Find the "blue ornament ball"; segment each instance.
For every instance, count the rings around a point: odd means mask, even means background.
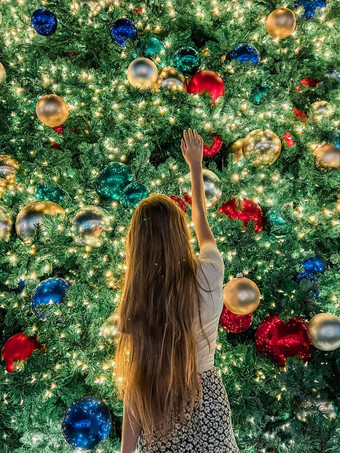
[[[148,191],[147,187],[142,184],[136,182],[132,182],[123,189],[122,194],[120,200],[124,208],[136,208],[140,201],[147,197]]]
[[[44,36],[48,36],[54,33],[57,27],[57,20],[55,15],[49,10],[45,8],[42,8],[35,10],[31,17],[31,24],[34,30],[39,34]]]
[[[51,308],[51,305],[62,303],[64,299],[67,290],[70,285],[70,283],[63,279],[54,277],[55,278],[50,278],[43,281],[36,287],[32,295],[32,307],[33,311],[38,318],[42,320],[46,320],[50,316],[53,314],[53,308]]]
[[[260,53],[254,46],[247,44],[242,43],[238,45],[226,56],[230,60],[237,60],[243,63],[247,62],[251,61],[250,62],[254,64],[254,65],[259,63],[260,61]]]
[[[300,16],[308,20],[313,18],[316,12],[317,8],[325,7],[326,5],[326,1],[324,0],[296,0],[293,6],[294,8],[303,7],[304,9],[304,13]]]
[[[323,273],[326,269],[326,265],[322,258],[320,256],[316,256],[305,260],[302,264],[302,265],[305,271],[312,274],[319,273]]]
[[[297,274],[296,274],[294,278],[294,279],[299,285],[299,287],[305,291],[307,295],[313,299],[317,298],[319,294],[319,289],[318,280],[315,275],[307,272],[301,272]]]
[[[126,43],[129,38],[132,42],[136,39],[137,35],[137,29],[133,22],[127,18],[123,18],[115,21],[113,25],[110,28],[111,37],[114,42],[121,47],[126,47]]]
[[[62,427],[66,441],[74,448],[79,448],[85,450],[90,450],[96,447],[98,443],[108,438],[112,425],[112,421],[110,411],[106,405],[101,401],[92,397],[85,397],[74,401],[66,411],[63,418]]]

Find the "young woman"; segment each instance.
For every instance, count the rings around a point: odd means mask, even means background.
[[[190,169],[192,180],[192,217],[200,249],[198,260],[192,249],[187,217],[169,197],[161,194],[152,194],[140,202],[133,214],[126,241],[126,268],[122,297],[118,309],[119,329],[120,333],[115,355],[117,385],[120,398],[124,399],[122,445],[121,453],[134,453],[138,443],[140,453],[228,453],[240,452],[233,434],[229,401],[223,382],[214,365],[214,356],[219,320],[223,305],[222,295],[224,272],[224,263],[207,220],[202,170],[203,140],[196,132],[188,129],[181,142],[181,150]]]

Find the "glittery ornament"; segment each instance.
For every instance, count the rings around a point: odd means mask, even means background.
[[[204,144],[203,149],[203,155],[206,156],[210,157],[215,155],[219,152],[223,145],[223,141],[222,140],[219,136],[215,135],[213,135],[213,141],[211,145]]]
[[[65,297],[66,292],[70,285],[70,283],[63,279],[54,277],[45,280],[39,283],[35,289],[32,295],[32,307],[33,311],[38,318],[42,320],[46,320],[49,316],[56,315],[58,308],[54,305],[62,303]]]
[[[255,223],[254,230],[257,234],[262,231],[262,223],[263,215],[262,210],[259,205],[255,202],[249,199],[240,199],[235,197],[230,199],[217,209],[220,214],[225,214],[229,218],[234,220],[238,219],[241,220],[246,228],[249,222],[252,221]]]
[[[300,290],[304,293],[307,298],[315,299],[318,297],[319,293],[319,286],[317,277],[315,275],[308,272],[301,272],[297,274],[296,274],[294,278],[294,279],[299,285]]]
[[[243,143],[244,139],[242,138],[240,138],[231,145],[229,149],[230,152],[233,153],[235,162],[236,161],[238,161],[243,158],[243,153],[242,151],[243,147]]]
[[[6,189],[15,189],[15,184],[16,172],[20,167],[18,162],[10,156],[4,154],[0,154],[0,194]]]
[[[221,180],[215,173],[208,169],[202,169],[203,177],[203,182],[205,195],[206,209],[214,206],[218,203],[221,198],[222,193],[221,188]],[[180,182],[180,190],[183,198],[187,204],[192,204],[191,179],[191,173],[189,172],[184,176]]]
[[[249,328],[252,322],[252,317],[253,317],[252,313],[245,315],[238,315],[232,312],[224,305],[223,306],[222,313],[220,318],[220,322],[224,329],[232,333],[239,333],[243,332]]]
[[[55,187],[47,187],[43,186],[39,183],[36,188],[35,195],[38,200],[45,201],[52,201],[58,204],[60,204],[63,200],[65,196],[64,192],[60,189]]]
[[[338,148],[332,144],[326,144],[317,148],[313,153],[314,156],[316,156],[316,166],[324,168],[340,168],[340,148]]]
[[[254,166],[268,166],[273,164],[277,160],[280,155],[281,151],[281,142],[278,136],[270,130],[266,130],[256,129],[248,134],[245,138],[243,142],[243,154],[245,158],[250,160],[251,164]]]
[[[42,8],[35,10],[31,17],[31,24],[33,28],[37,33],[41,35],[46,36],[52,35],[55,31],[57,27],[57,20],[55,15],[49,10],[45,8]]]
[[[308,20],[313,18],[316,12],[317,8],[321,8],[325,6],[327,1],[323,0],[295,0],[295,2],[293,6],[294,8],[303,7],[304,11],[301,17],[306,19]]]
[[[286,8],[278,8],[270,13],[267,19],[266,24],[266,28],[268,32],[271,36],[275,38],[282,39],[287,37],[292,34],[295,29],[296,25],[296,20],[295,15],[290,9]]]
[[[157,85],[156,83],[157,88],[164,88],[169,89],[172,91],[180,90],[183,91],[186,86],[186,82],[184,76],[180,75],[174,68],[168,67],[164,67],[160,72],[158,76]]]
[[[11,218],[7,213],[7,209],[3,208],[5,207],[0,206],[0,241],[5,241],[5,242],[9,241],[11,234],[13,222],[12,222]]]
[[[25,242],[31,242],[32,238],[34,237],[35,231],[37,225],[42,223],[45,216],[50,215],[54,216],[59,214],[63,217],[64,213],[64,209],[56,203],[49,201],[37,201],[26,204],[21,210],[18,215],[16,219],[15,227],[17,235]]]
[[[136,48],[136,53],[135,58],[141,56],[149,58],[160,68],[164,68],[167,63],[167,58],[168,58],[166,49],[164,45],[158,38],[154,37],[149,37],[147,38],[143,38],[137,43]]]
[[[185,47],[177,50],[173,58],[173,65],[178,71],[186,76],[193,74],[199,69],[201,62],[198,52],[193,48],[189,47]]]
[[[248,44],[242,43],[238,45],[227,55],[228,60],[237,60],[241,62],[242,63],[250,62],[254,64],[254,65],[259,63],[260,61],[260,54],[258,50],[253,46]]]
[[[100,328],[99,335],[110,341],[115,340],[120,332],[119,333],[118,321],[118,317],[117,313],[113,313],[104,323]]]
[[[213,103],[221,96],[224,96],[224,83],[222,79],[216,72],[209,70],[203,70],[194,74],[191,78],[187,86],[187,92],[191,94],[200,94],[206,91],[210,94]]]
[[[101,401],[92,397],[86,397],[75,400],[66,411],[63,418],[62,425],[63,433],[66,440],[73,448],[84,450],[92,450],[102,441],[108,438],[112,425],[111,413],[107,406]]]
[[[156,66],[152,60],[143,57],[132,61],[129,66],[127,72],[127,78],[129,82],[133,87],[141,89],[147,89],[156,88],[156,84],[158,79],[158,71]]]
[[[257,351],[261,354],[267,353],[274,362],[281,366],[285,366],[287,357],[293,357],[298,356],[305,362],[310,359],[313,349],[308,338],[307,331],[307,324],[299,317],[294,318],[285,323],[276,314],[267,317],[261,323],[256,330],[255,339]]]
[[[136,208],[140,201],[141,201],[148,196],[149,192],[148,188],[144,185],[134,181],[125,186],[121,195],[120,201],[125,209],[131,208]]]
[[[7,340],[2,349],[1,354],[1,359],[5,361],[6,365],[6,370],[9,372],[15,372],[18,368],[18,364],[14,362],[22,361],[26,361],[30,357],[35,349],[40,349],[44,347],[38,342],[36,338],[29,338],[22,332],[14,335]]]
[[[225,306],[233,313],[240,315],[247,315],[251,313],[256,310],[260,302],[261,296],[260,291],[257,285],[251,280],[241,275],[231,280],[224,286],[223,293],[223,301]]]
[[[36,106],[36,113],[39,120],[47,126],[54,127],[58,126],[62,124],[67,120],[69,112],[66,102],[59,96],[52,94],[46,95],[40,98]]]
[[[323,119],[327,117],[331,117],[333,115],[334,111],[332,106],[329,102],[320,100],[313,103],[312,102],[313,115],[314,119],[319,122]]]
[[[186,212],[186,205],[184,201],[179,197],[174,195],[173,194],[170,198],[175,202],[177,203],[180,209],[184,212]]]
[[[6,71],[4,66],[0,61],[0,84],[4,82],[5,81],[7,76]]]
[[[100,174],[99,179],[99,184],[98,191],[103,197],[119,202],[123,188],[132,181],[132,176],[131,176],[129,167],[125,164],[120,162],[111,162]]]
[[[129,40],[134,41],[137,37],[137,30],[133,22],[127,18],[123,18],[115,21],[113,25],[110,27],[110,31],[111,37],[114,42],[121,47],[126,47],[127,41]]]
[[[275,208],[271,208],[273,209],[270,209],[267,215],[267,221],[268,219],[270,233],[274,235],[276,237],[283,237],[291,232],[292,228],[291,224],[285,219],[282,213],[279,209]]]
[[[106,241],[108,233],[111,231],[111,221],[109,213],[102,209],[96,206],[85,206],[79,210],[73,218],[71,231],[73,239],[78,243],[93,247],[99,247]]]
[[[317,349],[324,351],[332,351],[340,347],[340,318],[332,314],[328,313],[319,313],[312,318],[309,322],[308,327],[308,335],[311,342]]]
[[[319,256],[315,256],[304,261],[302,264],[303,267],[306,272],[314,274],[317,273],[323,273],[326,269],[326,264],[323,259]]]

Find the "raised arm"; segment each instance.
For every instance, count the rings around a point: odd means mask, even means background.
[[[192,207],[192,218],[200,249],[206,242],[211,242],[216,244],[216,242],[208,222],[206,214],[206,208],[204,188],[202,168],[203,150],[203,140],[194,129],[193,132],[189,127],[188,131],[183,130],[183,138],[181,141],[181,150],[184,157],[189,166],[191,177]]]

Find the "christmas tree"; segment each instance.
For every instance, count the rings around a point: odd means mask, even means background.
[[[261,303],[243,308],[228,299],[228,285],[224,291],[226,306],[222,314],[215,360],[229,395],[236,438],[241,452],[336,452],[339,448],[339,314],[340,151],[339,114],[340,79],[338,46],[340,7],[338,0],[289,0],[284,2],[199,0],[148,1],[136,4],[119,0],[1,0],[0,111],[1,142],[0,157],[0,319],[2,358],[0,370],[0,451],[45,453],[68,452],[80,446],[103,452],[120,451],[122,401],[117,398],[114,355],[116,332],[115,312],[121,293],[125,237],[135,206],[150,193],[165,193],[187,212],[189,229],[195,239],[190,213],[190,179],[184,177],[190,171],[180,152],[182,129],[195,128],[205,141],[203,167],[214,174],[207,173],[207,216],[226,266],[225,285],[238,281],[239,272],[261,296]],[[89,433],[82,446],[74,440],[83,427],[74,421],[89,413],[89,404],[95,409],[88,417]],[[198,243],[193,241],[194,252],[199,252]]]

